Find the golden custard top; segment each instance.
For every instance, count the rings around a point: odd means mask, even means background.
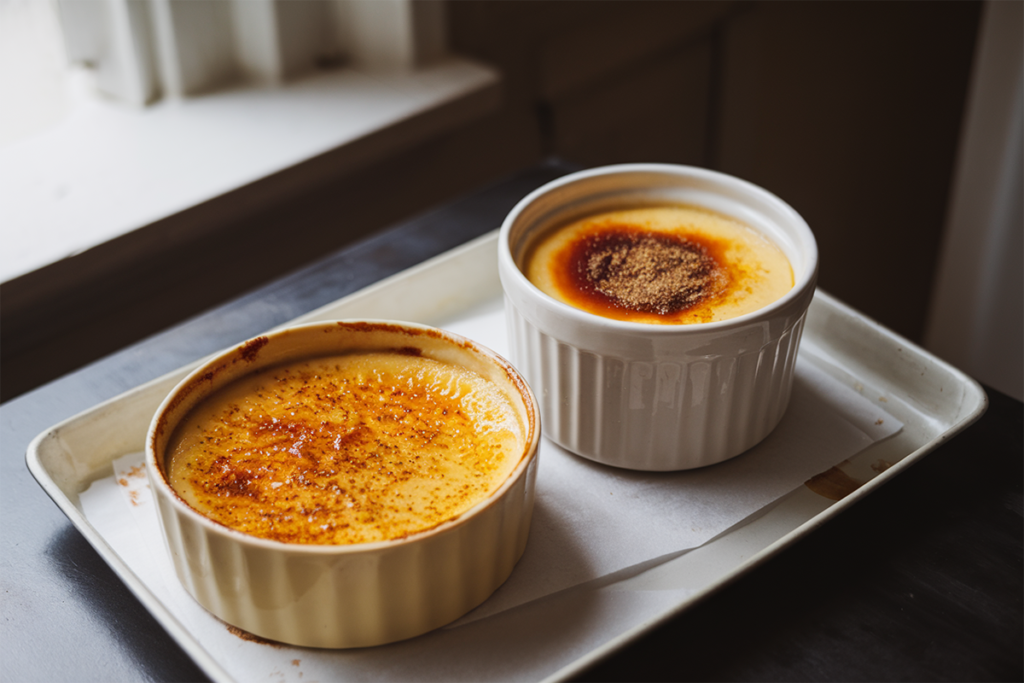
[[[729,319],[761,308],[783,296],[794,284],[792,268],[781,250],[755,230],[729,217],[691,206],[666,206],[608,212],[591,216],[555,229],[540,238],[527,258],[526,278],[553,298],[591,313],[619,320],[660,324],[692,324]]]
[[[351,544],[397,539],[438,525],[466,511],[498,489],[516,467],[524,451],[525,430],[507,396],[494,383],[465,368],[402,352],[370,352],[313,359],[256,372],[204,399],[178,427],[168,446],[167,469],[170,485],[190,506],[218,523],[265,539],[304,544]]]

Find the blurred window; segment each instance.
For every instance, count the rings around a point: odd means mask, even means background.
[[[5,103],[0,109],[0,147],[24,138],[53,125],[64,117],[71,107],[67,83],[68,75],[67,62],[55,5],[49,2],[37,0],[0,0],[0,97]]]
[[[431,0],[0,0],[0,233],[0,283],[8,281],[244,187],[331,152],[332,163],[315,165],[303,176],[308,183],[322,182],[322,174],[354,169],[470,121],[497,104],[499,76],[491,67],[445,54],[443,2]],[[196,223],[214,225],[219,216],[213,208],[209,220]],[[423,118],[443,107],[443,115]],[[281,193],[292,186],[282,179]]]

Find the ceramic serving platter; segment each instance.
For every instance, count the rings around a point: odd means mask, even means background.
[[[32,442],[26,458],[34,477],[129,588],[211,678],[218,681],[357,680],[560,680],[568,677],[682,611],[838,514],[976,420],[988,404],[981,386],[961,372],[820,291],[810,307],[800,352],[804,380],[828,386],[836,419],[867,420],[854,443],[832,443],[819,447],[797,421],[733,463],[688,475],[635,475],[583,462],[547,443],[538,479],[575,475],[605,496],[570,502],[554,493],[541,497],[526,555],[510,581],[479,609],[451,626],[412,640],[381,647],[352,650],[310,650],[261,641],[217,621],[189,598],[175,581],[150,510],[144,480],[133,482],[116,467],[130,467],[143,448],[149,420],[166,394],[196,363],[141,386],[48,429]],[[447,328],[500,349],[504,332],[503,298],[496,267],[496,231],[291,322],[356,318],[403,320]],[[620,529],[603,538],[588,533],[586,517],[616,516],[616,501],[645,490],[658,501],[696,480],[708,492],[724,481],[738,481],[702,504],[716,519],[688,516],[682,537],[648,530],[637,543]],[[778,491],[760,496],[758,479],[741,478],[744,466],[803,449],[828,451],[806,454],[809,469],[774,484]],[[572,514],[585,505],[597,506],[586,515]]]

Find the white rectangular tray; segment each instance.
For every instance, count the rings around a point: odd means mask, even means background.
[[[762,511],[701,546],[646,568],[635,568],[456,629],[430,642],[451,648],[468,668],[424,672],[424,678],[478,677],[482,670],[500,679],[561,679],[569,676],[683,610],[831,518],[977,419],[988,404],[981,387],[966,375],[819,291],[809,312],[802,349],[826,361],[818,366],[850,388],[885,401],[885,410],[904,425],[899,433],[868,448],[842,464],[841,482],[846,488],[840,501],[821,495],[822,487],[801,486]],[[136,574],[84,514],[79,495],[95,481],[110,476],[113,460],[142,449],[149,421],[161,399],[199,360],[50,428],[32,441],[26,458],[34,477],[132,591],[210,677],[219,681],[233,681],[231,658],[241,656],[240,651],[210,650],[178,619],[145,580]],[[288,323],[345,318],[382,318],[412,321],[439,326],[470,312],[500,306],[502,294],[496,271],[496,233],[492,233]],[[387,669],[364,651],[336,651],[336,679],[385,679],[402,671]],[[298,649],[269,647],[269,662],[279,659],[267,680],[300,679]],[[559,616],[586,608],[588,615],[568,628]],[[486,669],[473,669],[467,653],[486,661]],[[403,655],[416,655],[416,643],[397,645]],[[501,649],[502,655],[488,660],[488,648]],[[327,651],[317,651],[321,667]]]

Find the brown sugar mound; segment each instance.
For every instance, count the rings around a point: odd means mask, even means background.
[[[634,310],[662,314],[674,312],[689,308],[718,293],[723,288],[723,276],[717,263],[701,245],[688,240],[666,235],[620,234],[604,234],[593,240],[588,249],[585,261],[585,277],[594,288],[622,306]]]

